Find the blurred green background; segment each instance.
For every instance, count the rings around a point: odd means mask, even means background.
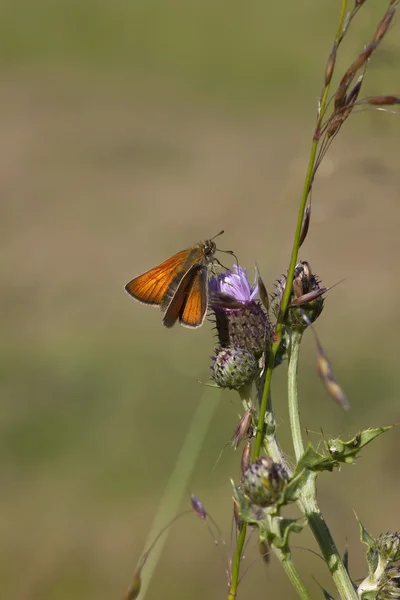
[[[210,323],[196,331],[162,328],[159,312],[136,304],[122,290],[127,281],[175,252],[226,229],[221,246],[234,249],[251,274],[256,260],[270,289],[275,278],[286,270],[325,62],[330,50],[339,10],[339,1],[266,2],[155,0],[3,0],[0,7],[0,91],[1,285],[0,538],[0,596],[18,600],[121,599],[140,554],[186,432],[204,389],[213,342]],[[300,385],[303,424],[317,445],[323,435],[350,437],[360,428],[398,421],[398,278],[400,174],[398,159],[399,119],[386,114],[365,111],[348,122],[321,167],[314,189],[312,227],[301,253],[328,286],[346,279],[330,293],[316,329],[353,406],[346,415],[328,399],[315,372],[315,353],[312,335],[306,335],[301,360]],[[365,570],[353,508],[373,535],[399,527],[398,433],[395,429],[366,449],[357,464],[320,479],[320,503],[341,550],[348,544],[353,577],[363,577]],[[147,598],[225,598],[226,578],[219,554],[202,523],[193,517],[174,525]],[[215,461],[232,434],[240,407],[236,394],[214,394],[218,407],[190,484],[224,532],[229,553],[232,503],[229,477],[238,478],[239,454],[228,448],[214,470]],[[255,536],[251,537],[245,563],[252,566],[241,582],[240,597],[296,597],[274,558],[268,568],[258,558]],[[398,93],[400,46],[397,23],[370,64],[364,93]],[[339,76],[369,40],[383,4],[372,0],[364,5],[344,46],[338,69]],[[333,591],[323,563],[304,549],[294,549],[297,564],[316,599],[321,594],[312,576]],[[276,371],[274,394],[280,439],[291,457],[285,401],[285,366]],[[296,540],[297,546],[316,549],[307,532]]]

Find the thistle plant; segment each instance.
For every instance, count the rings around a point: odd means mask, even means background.
[[[256,531],[263,556],[268,557],[270,552],[275,554],[299,596],[304,600],[311,598],[296,568],[291,551],[298,533],[309,526],[336,587],[335,597],[322,589],[321,597],[347,600],[400,598],[400,533],[389,533],[373,538],[360,522],[361,541],[367,545],[365,578],[357,584],[349,572],[347,561],[337,547],[317,501],[317,478],[323,472],[331,472],[342,465],[352,464],[364,448],[392,426],[382,426],[358,431],[351,439],[343,440],[338,437],[324,442],[323,447],[316,448],[309,442],[305,445],[300,418],[298,391],[298,360],[303,337],[307,332],[314,337],[316,353],[315,366],[327,392],[342,410],[349,410],[350,403],[335,375],[316,330],[318,318],[322,315],[329,290],[324,287],[308,261],[299,260],[299,249],[312,230],[311,194],[318,170],[331,144],[348,118],[357,112],[368,109],[391,111],[400,103],[400,96],[393,93],[362,97],[363,84],[369,64],[392,25],[399,0],[391,0],[383,10],[373,36],[344,72],[337,72],[336,63],[343,39],[348,36],[353,22],[368,0],[356,0],[352,5],[346,0],[342,0],[334,41],[326,63],[308,164],[300,201],[290,261],[286,273],[277,282],[271,295],[257,269],[254,282],[250,283],[245,269],[236,265],[211,277],[209,281],[209,297],[210,319],[215,325],[216,343],[210,366],[212,385],[238,392],[244,410],[233,434],[233,447],[242,447],[239,479],[232,480],[235,526],[237,531],[236,544],[228,572],[228,600],[235,600],[240,594],[238,588],[245,541],[249,528]],[[271,382],[276,368],[287,368],[287,398],[294,453],[294,461],[287,460],[290,450],[282,448],[278,439],[271,392]],[[289,516],[292,505],[297,505],[303,515],[301,519]],[[206,511],[195,509],[205,521],[208,517]],[[136,577],[135,590],[139,588]]]

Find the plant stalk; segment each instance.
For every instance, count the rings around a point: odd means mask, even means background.
[[[299,596],[303,600],[312,600],[308,592],[304,586],[299,576],[292,560],[291,554],[285,554],[281,559],[282,565],[288,577]]]
[[[298,502],[299,506],[307,518],[311,530],[317,542],[332,576],[337,589],[342,600],[358,600],[358,597],[339,553],[328,526],[317,504],[316,494],[315,478],[309,480],[304,489]]]
[[[302,489],[298,503],[300,508],[307,518],[310,528],[319,546],[342,600],[356,600],[357,596],[329,529],[319,508],[317,503],[316,480],[317,474],[314,472],[314,476],[309,478]],[[297,463],[305,451],[301,432],[301,428],[298,399],[298,389],[297,382],[298,362],[302,333],[294,331],[291,338],[288,373],[288,392],[289,412],[292,435],[296,456]]]
[[[303,218],[312,182],[319,141],[314,134],[312,141],[309,160],[304,183],[302,196],[300,202],[290,262],[285,289],[282,300],[280,314],[276,325],[275,340],[272,345],[265,377],[265,383],[259,410],[259,417],[252,457],[253,461],[257,460],[263,446],[265,419],[270,393],[273,370],[275,365],[275,360],[280,344],[282,336],[283,319],[288,306],[291,294],[295,268],[297,262]],[[244,525],[238,538],[232,564],[232,572],[231,583],[228,596],[229,600],[236,598],[240,565],[246,534],[246,529]],[[347,6],[347,0],[341,0],[341,7],[335,39],[336,45],[340,42]],[[326,108],[330,85],[325,86],[320,100],[317,127],[321,120]]]
[[[298,462],[300,458],[304,453],[304,447],[301,429],[300,417],[297,387],[298,365],[302,335],[302,332],[297,331],[293,331],[291,335],[288,368],[288,397],[289,417],[296,460]]]

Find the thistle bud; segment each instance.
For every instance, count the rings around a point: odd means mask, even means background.
[[[380,557],[384,560],[390,562],[395,562],[400,560],[400,534],[396,532],[388,532],[385,534],[383,534],[377,538],[376,543],[376,549]]]
[[[252,352],[238,348],[224,348],[218,347],[212,359],[211,370],[211,377],[220,388],[225,388],[238,390],[245,385],[253,382],[259,370],[258,361]]]
[[[234,264],[233,270],[220,274],[218,278],[212,277],[209,283],[210,305],[215,315],[215,321],[220,345],[225,348],[233,347],[248,351],[253,354],[256,358],[260,358],[268,343],[270,336],[271,327],[268,317],[256,298],[258,291],[257,281],[251,286],[248,280],[246,271]]]
[[[375,539],[368,533],[363,525],[359,522],[362,541],[369,547],[366,556],[368,567],[368,575],[359,585],[357,589],[358,598],[372,598],[376,600],[400,600],[400,567],[398,563],[400,559],[400,534],[396,532],[388,532]]]
[[[294,295],[298,298],[309,292],[308,287],[308,283],[310,279],[311,275],[311,269],[309,263],[304,261],[296,267],[292,284],[293,288]]]
[[[306,329],[308,322],[314,322],[322,312],[324,301],[322,297],[324,288],[320,287],[317,277],[313,274],[310,266],[308,262],[304,261],[297,264],[295,269],[292,289],[292,293],[286,313],[283,322],[288,328],[294,329],[302,331]],[[276,317],[278,317],[282,300],[286,285],[287,276],[283,276],[276,284],[275,296],[272,303],[272,309]]]
[[[215,310],[216,320],[216,325],[220,342],[224,346],[233,346],[247,350],[260,358],[265,347],[265,342],[266,334],[269,330],[267,323],[267,317],[260,305],[256,302],[252,302],[247,305],[239,309],[227,309],[223,311]]]
[[[375,596],[377,600],[400,600],[400,567],[395,565],[387,569],[386,569],[380,578],[377,585],[377,592],[376,596]]]
[[[261,457],[249,466],[243,475],[242,481],[244,493],[247,495],[251,502],[259,506],[264,507],[274,504],[278,499],[284,487],[288,480],[287,474],[285,470],[279,463],[275,463],[270,457]]]

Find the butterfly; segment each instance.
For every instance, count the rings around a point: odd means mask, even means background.
[[[208,274],[215,263],[221,264],[215,256],[217,249],[214,239],[225,232],[221,231],[213,238],[197,244],[172,256],[160,264],[127,283],[125,289],[132,297],[144,304],[160,306],[163,317],[163,324],[170,329],[179,319],[181,325],[191,328],[200,327],[203,323],[208,305]],[[234,256],[233,251],[222,251]]]

